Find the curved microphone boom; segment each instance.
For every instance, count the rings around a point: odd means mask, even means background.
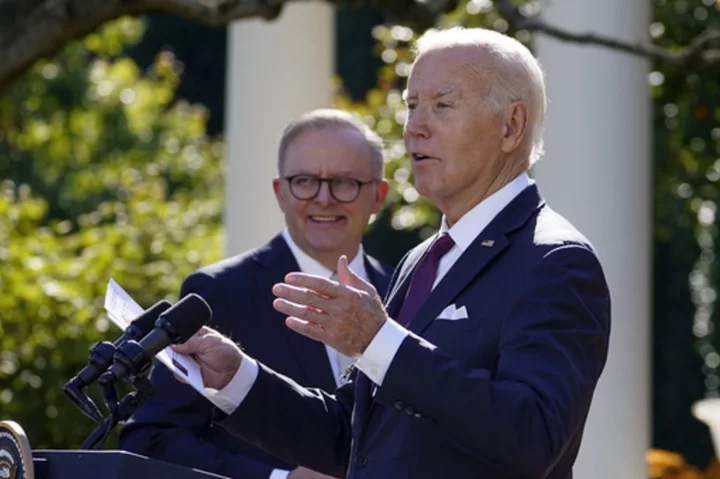
[[[88,365],[63,386],[65,393],[85,415],[97,422],[102,421],[102,415],[93,401],[82,390],[98,379],[112,364],[115,351],[128,341],[141,339],[151,331],[156,321],[162,313],[171,308],[172,304],[166,300],[161,300],[134,319],[126,329],[123,335],[113,343],[106,341],[97,343],[91,348]]]
[[[151,361],[154,356],[166,347],[172,344],[183,343],[212,318],[212,311],[208,304],[199,295],[192,293],[181,299],[172,307],[160,315],[155,324],[155,328],[139,341],[135,340],[128,341],[115,352],[113,365],[97,380],[102,384],[109,384],[122,378],[144,376],[150,368]]]

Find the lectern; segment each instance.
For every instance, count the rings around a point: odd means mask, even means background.
[[[34,450],[32,454],[34,469],[34,479],[96,479],[100,476],[104,479],[158,479],[162,478],[183,479],[229,479],[224,476],[150,459],[130,452],[113,450]]]
[[[130,452],[115,450],[32,450],[24,432],[18,424],[12,421],[0,421],[0,479],[94,479],[98,478],[109,479],[162,479],[166,478],[179,479],[230,479],[224,476],[180,466],[162,461],[155,460]]]

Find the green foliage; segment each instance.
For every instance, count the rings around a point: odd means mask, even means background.
[[[685,68],[657,64],[649,76],[654,112],[655,171],[654,188],[654,269],[654,392],[653,419],[655,426],[653,442],[657,446],[683,453],[691,462],[704,466],[713,452],[706,428],[689,415],[690,404],[706,395],[717,396],[719,391],[720,337],[717,333],[718,313],[715,307],[718,282],[717,204],[720,199],[718,184],[720,177],[720,88],[718,68],[699,68],[695,64]],[[655,44],[674,50],[679,49],[705,30],[720,27],[720,4],[712,0],[674,1],[654,0],[654,19],[648,30]]]
[[[2,418],[16,419],[27,431],[34,448],[76,448],[95,426],[62,393],[63,384],[85,365],[93,342],[116,338],[120,331],[106,319],[103,302],[108,279],[115,278],[144,308],[165,297],[175,302],[182,279],[193,270],[222,256],[223,144],[205,135],[206,110],[173,100],[178,77],[171,54],[160,54],[147,73],[140,72],[133,62],[117,54],[142,34],[142,23],[133,19],[120,19],[80,42],[69,44],[58,57],[35,66],[0,99],[0,201],[0,408]]]

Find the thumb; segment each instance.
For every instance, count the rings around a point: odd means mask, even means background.
[[[341,284],[365,291],[370,291],[370,285],[352,271],[349,266],[347,256],[341,255],[338,261],[337,271],[338,273],[338,278]]]

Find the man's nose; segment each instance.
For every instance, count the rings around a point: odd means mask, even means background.
[[[320,187],[316,196],[315,201],[321,204],[327,204],[333,202],[334,200],[330,190],[330,184],[327,182],[321,182]]]
[[[405,126],[405,134],[413,137],[428,137],[429,133],[427,121],[427,114],[419,108],[417,108],[410,112]]]

